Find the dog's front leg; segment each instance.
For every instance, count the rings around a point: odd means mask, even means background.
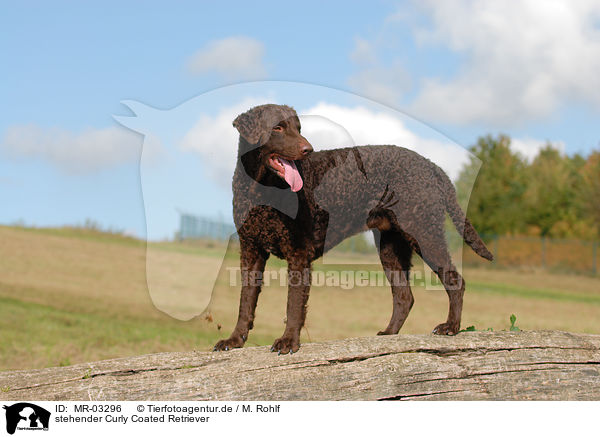
[[[253,328],[253,324],[258,297],[261,290],[264,270],[268,254],[262,250],[241,243],[241,272],[242,286],[240,300],[239,312],[237,324],[229,338],[218,342],[214,348],[215,351],[226,350],[242,347],[247,339],[249,331]]]
[[[307,259],[300,260],[296,259],[293,261],[288,261],[288,289],[287,312],[286,327],[282,336],[274,342],[271,350],[283,354],[297,352],[300,346],[300,333],[301,329],[304,325],[307,309],[307,303],[310,289],[311,273],[311,266]]]

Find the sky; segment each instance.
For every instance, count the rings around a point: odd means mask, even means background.
[[[414,150],[433,160],[454,179],[470,156],[466,150],[482,135],[510,134],[514,150],[530,160],[548,140],[566,154],[586,154],[599,148],[598,118],[600,106],[600,4],[596,1],[529,0],[510,2],[408,0],[369,2],[302,2],[302,6],[279,2],[244,3],[240,2],[15,2],[2,4],[0,46],[3,57],[0,86],[0,223],[39,226],[77,225],[90,218],[102,226],[153,239],[171,238],[178,227],[178,210],[231,221],[231,181],[238,136],[231,124],[236,115],[258,104],[274,102],[294,106],[302,117],[303,133],[317,150],[346,145],[392,142]]]

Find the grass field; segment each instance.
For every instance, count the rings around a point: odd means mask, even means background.
[[[229,334],[236,320],[240,287],[231,287],[221,276],[210,305],[210,319],[205,314],[187,321],[176,320],[157,309],[150,298],[146,282],[146,244],[135,239],[83,229],[31,229],[0,226],[0,369],[18,369],[66,365],[86,361],[164,351],[209,350],[217,340]],[[463,272],[467,285],[462,327],[473,325],[478,329],[509,329],[509,314],[517,314],[517,325],[522,329],[555,329],[579,332],[600,333],[600,278],[535,271],[503,270],[491,268],[465,268]],[[391,311],[391,294],[387,286],[364,286],[347,289],[325,286],[312,287],[307,323],[302,333],[303,342],[372,335],[387,325]],[[181,243],[152,243],[149,248],[164,269],[155,273],[158,280],[175,281],[187,290],[221,265],[223,248]],[[286,289],[276,283],[264,288],[259,301],[255,329],[251,332],[248,345],[268,345],[284,331]],[[415,305],[403,329],[402,333],[426,333],[446,318],[448,300],[444,291],[428,291],[417,281],[414,287]],[[315,264],[318,271],[381,270],[372,255],[347,255],[339,253],[328,256],[329,265]],[[285,264],[278,260],[269,260],[268,269],[279,270]],[[428,274],[415,257],[417,277]],[[237,265],[237,254],[230,253],[226,262]]]

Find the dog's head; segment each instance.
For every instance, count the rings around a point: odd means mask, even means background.
[[[233,125],[239,132],[244,141],[253,149],[259,149],[258,158],[261,164],[287,182],[293,191],[298,191],[303,187],[303,182],[294,161],[305,159],[313,150],[312,146],[300,133],[301,125],[296,112],[293,108],[283,105],[268,104],[255,107],[240,115],[234,120]]]

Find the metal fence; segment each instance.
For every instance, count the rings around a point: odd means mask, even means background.
[[[229,239],[234,233],[236,238],[237,236],[236,229],[234,225],[226,223],[222,221],[184,213],[180,213],[180,227],[177,235],[179,240],[194,239],[205,239],[225,241]]]

